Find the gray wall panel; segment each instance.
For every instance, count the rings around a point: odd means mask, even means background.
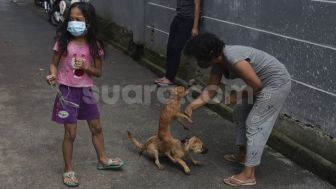
[[[130,29],[132,28],[132,0],[92,0],[91,2],[96,8],[97,13],[105,17],[106,18],[108,18],[114,22],[119,25],[127,28]]]
[[[299,119],[301,121],[312,124],[317,125],[325,132],[332,136],[336,136],[336,129],[335,125],[336,119],[336,97],[318,91],[293,82],[292,85],[292,92],[288,98],[286,106],[285,105],[284,110],[288,115],[292,115],[295,118]]]
[[[333,18],[336,18],[336,4],[332,4],[310,1],[312,0],[255,0],[251,1],[247,0],[239,0],[221,1],[219,0],[212,3],[205,3],[204,11],[206,16],[218,18],[248,26],[258,28],[277,33],[297,37],[301,39],[332,46],[335,47],[336,33],[334,32],[336,28],[336,23]]]

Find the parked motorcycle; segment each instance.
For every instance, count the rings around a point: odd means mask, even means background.
[[[55,0],[51,9],[49,13],[49,17],[50,21],[53,25],[57,26],[64,22],[65,18],[65,16],[67,12],[71,5],[72,4],[76,2],[89,2],[89,0]]]
[[[53,8],[54,0],[34,0],[36,6],[42,7],[46,13],[50,13],[49,12],[51,9],[52,6]]]

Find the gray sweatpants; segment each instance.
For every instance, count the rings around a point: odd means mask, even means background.
[[[273,128],[284,103],[286,99],[290,92],[291,86],[290,80],[289,82],[280,86],[274,87],[266,87],[256,94],[253,104],[249,104],[247,99],[243,100],[243,102],[239,104],[235,107],[234,114],[233,118],[236,125],[236,145],[242,146],[246,146],[246,153],[245,166],[251,167],[259,165],[261,160],[262,155],[264,148]]]

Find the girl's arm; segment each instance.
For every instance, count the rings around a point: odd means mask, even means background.
[[[190,118],[192,114],[192,111],[197,109],[202,106],[210,102],[212,98],[216,97],[218,86],[222,78],[222,75],[210,75],[208,85],[203,91],[199,97],[193,101],[186,107],[185,112]]]
[[[61,58],[61,54],[60,53],[55,51],[53,55],[51,63],[49,67],[49,75],[47,77],[47,82],[52,85],[56,83],[57,72],[58,70],[57,71],[58,65],[59,63]]]
[[[193,37],[198,35],[199,33],[199,25],[201,13],[201,0],[194,0],[195,9],[194,10],[194,22],[192,30],[192,32],[191,32]]]
[[[95,58],[94,61],[94,66],[88,66],[90,65],[85,66],[82,68],[87,74],[97,77],[101,77],[102,75],[102,62],[101,58]]]

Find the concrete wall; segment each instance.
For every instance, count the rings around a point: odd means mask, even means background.
[[[114,22],[115,23],[128,29],[132,29],[132,15],[133,17],[132,10],[132,0],[91,0],[91,3],[95,6],[97,13],[101,16]]]
[[[335,20],[336,16],[336,1],[312,0],[213,0],[204,2],[202,24],[202,30],[216,33],[228,44],[248,45],[268,52],[276,57],[286,65],[292,77],[293,85],[292,92],[282,112],[302,121],[314,125],[331,136],[336,137],[336,76],[335,72],[336,54],[336,24]],[[169,26],[175,13],[176,0],[97,0],[93,2],[96,6],[99,13],[107,16],[114,22],[131,30],[137,34],[138,41],[144,43],[146,47],[164,55],[169,32]],[[143,9],[135,7],[134,3],[143,4]]]

